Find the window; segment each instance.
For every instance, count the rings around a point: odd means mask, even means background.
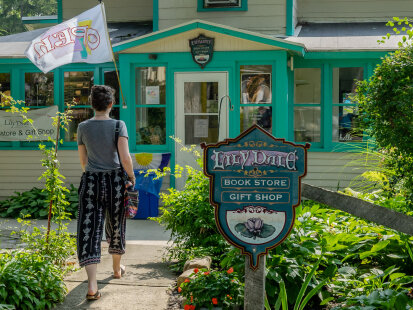
[[[10,74],[8,73],[0,73],[0,92],[4,93],[5,95],[9,96],[11,95],[10,90]],[[2,96],[1,99],[1,103],[5,103],[5,100]]]
[[[246,11],[247,9],[247,0],[198,0],[198,11],[216,11],[231,10],[235,10]]]
[[[268,131],[271,132],[272,128],[272,65],[240,65],[241,99],[241,111],[240,122],[241,132],[247,129],[254,124],[256,124]]]
[[[294,71],[294,132],[294,140],[297,142],[320,142],[321,110],[321,68],[299,68]]]
[[[364,71],[362,67],[350,67],[348,68],[333,68],[333,108],[332,133],[334,142],[358,142],[362,141],[362,131],[359,126],[358,111],[357,107],[353,100],[356,87],[356,82],[363,79]]]
[[[166,99],[165,95],[166,91],[166,71],[165,67],[140,67],[142,68],[136,68],[136,144],[139,145],[145,144],[154,145],[162,145],[166,143]]]
[[[93,117],[93,111],[90,107],[88,98],[93,84],[93,71],[73,71],[71,72],[64,72],[64,103],[75,105],[72,107],[73,113],[68,128],[68,130],[65,134],[65,141],[70,141],[74,142],[77,141],[77,127],[79,123],[92,117]]]
[[[54,103],[54,74],[50,72],[45,74],[43,73],[25,73],[25,105],[33,107],[46,106],[52,106]]]

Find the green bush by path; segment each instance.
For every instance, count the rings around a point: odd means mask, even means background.
[[[48,216],[49,204],[48,197],[48,193],[42,189],[34,187],[33,189],[25,192],[15,192],[15,195],[6,200],[0,201],[0,217],[11,218],[17,218],[29,215],[34,219],[46,219]],[[70,213],[70,218],[76,218],[78,206],[78,196],[77,189],[71,184],[66,198],[69,204],[65,209],[65,212]]]
[[[8,251],[0,254],[0,307],[5,304],[12,305],[17,309],[51,309],[55,305],[63,301],[67,291],[66,287],[63,280],[63,276],[68,272],[74,270],[73,264],[66,264],[67,259],[75,254],[76,246],[75,238],[67,232],[67,227],[63,226],[59,232],[51,231],[49,237],[49,243],[46,243],[46,227],[39,228],[35,227],[29,232],[30,221],[18,219],[22,226],[21,231],[14,232],[20,236],[22,242],[26,245],[24,249],[14,250]]]

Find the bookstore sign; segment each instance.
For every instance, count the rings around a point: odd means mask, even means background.
[[[56,135],[56,130],[52,124],[53,122],[52,117],[56,116],[58,110],[56,105],[52,107],[29,110],[26,115],[28,119],[33,120],[33,126],[28,122],[24,122],[22,116],[1,110],[0,111],[0,141],[38,141],[47,140],[49,136],[53,136]]]

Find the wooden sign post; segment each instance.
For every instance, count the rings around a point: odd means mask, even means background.
[[[307,151],[310,145],[299,145],[274,137],[256,124],[234,139],[227,139],[216,144],[201,145],[204,150],[204,172],[210,179],[210,202],[215,208],[215,217],[218,229],[229,243],[241,249],[242,254],[246,255],[246,269],[244,310],[259,310],[264,308],[265,282],[265,256],[269,250],[277,246],[287,237],[293,226],[295,218],[295,207],[300,204],[301,185],[301,178],[306,175]]]

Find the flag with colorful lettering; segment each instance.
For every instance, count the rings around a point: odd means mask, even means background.
[[[104,4],[102,3],[88,10],[73,18],[51,28],[31,42],[30,46],[26,49],[25,54],[39,69],[45,73],[65,64],[85,62],[86,63],[101,63],[108,62],[113,60],[113,55],[107,29]]]

